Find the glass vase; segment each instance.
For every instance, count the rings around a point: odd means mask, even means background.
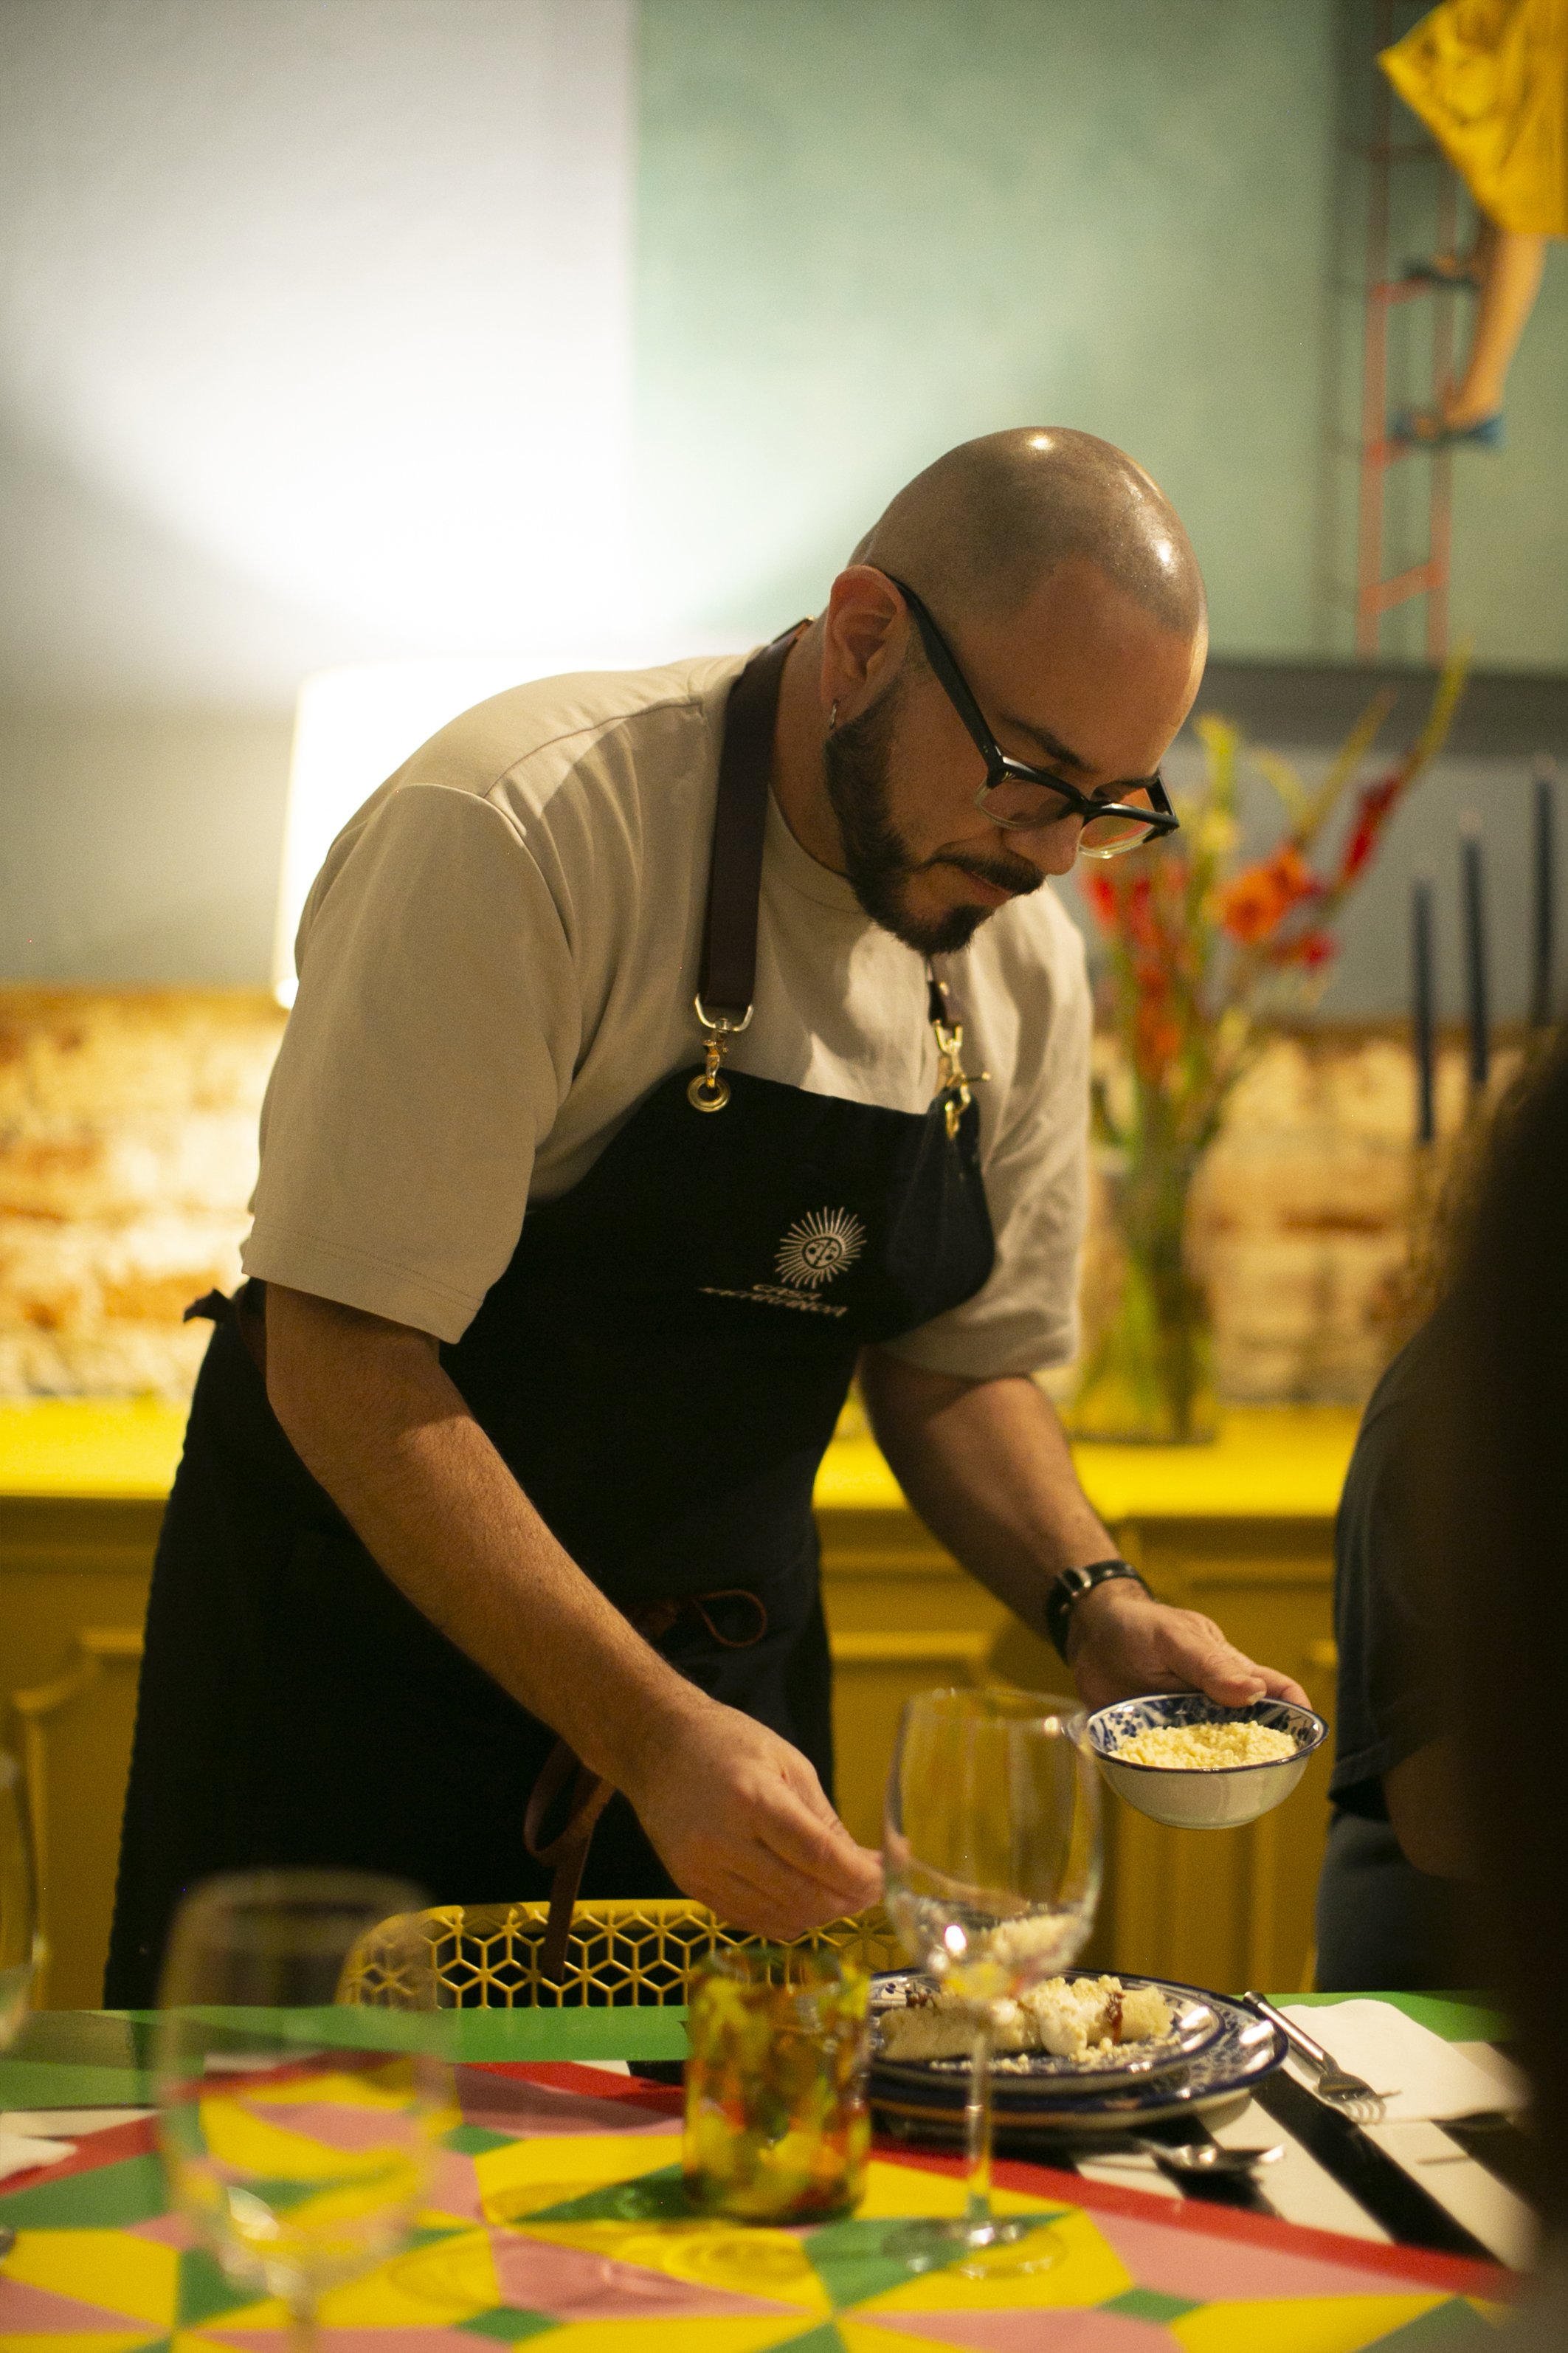
[[[1134,1170],[1110,1186],[1110,1206],[1120,1250],[1121,1271],[1115,1308],[1089,1347],[1068,1422],[1074,1437],[1142,1445],[1209,1443],[1217,1436],[1218,1418],[1214,1379],[1214,1332],[1207,1288],[1192,1266],[1186,1234],[1190,1180],[1171,1171]]]

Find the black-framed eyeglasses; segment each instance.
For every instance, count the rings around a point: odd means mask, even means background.
[[[1038,829],[1076,813],[1084,820],[1078,845],[1081,853],[1098,859],[1117,857],[1154,837],[1166,837],[1180,828],[1160,775],[1120,788],[1121,797],[1110,801],[1086,794],[1056,774],[1007,756],[997,743],[941,629],[917,593],[889,572],[884,575],[900,592],[916,623],[931,668],[985,764],[987,776],[973,803],[992,822],[1006,829]]]

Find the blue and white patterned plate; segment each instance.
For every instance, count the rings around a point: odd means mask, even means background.
[[[1170,2052],[1137,2073],[1121,2067],[1110,2072],[1034,2053],[1028,2072],[996,2070],[993,2075],[993,2096],[998,2123],[1082,2132],[1131,2128],[1142,2121],[1210,2108],[1251,2089],[1281,2064],[1287,2053],[1283,2036],[1246,2005],[1179,1982],[1123,1976],[1123,1984],[1155,1984],[1180,2020],[1200,2010],[1215,2021],[1196,2048]],[[964,2107],[968,2070],[963,2061],[885,2061],[873,2050],[869,2091],[874,2106],[891,2116],[949,2123]],[[927,1980],[899,1973],[873,1979],[872,2008],[889,2006],[879,1997]]]

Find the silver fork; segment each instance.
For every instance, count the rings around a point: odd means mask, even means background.
[[[1283,2033],[1293,2052],[1317,2072],[1316,2095],[1348,2112],[1363,2108],[1372,2113],[1355,2121],[1375,2121],[1384,2101],[1396,2095],[1394,2090],[1377,2092],[1365,2080],[1340,2067],[1328,2052],[1258,1993],[1248,1990],[1242,2000]]]

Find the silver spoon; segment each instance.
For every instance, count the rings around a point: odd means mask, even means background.
[[[1280,2158],[1284,2153],[1283,2143],[1262,2147],[1234,2148],[1212,2142],[1174,2144],[1135,2136],[1117,2146],[1122,2155],[1135,2148],[1176,2172],[1216,2177],[1243,2174]],[[1113,2162],[1118,2150],[1106,2151],[1100,2161]]]

